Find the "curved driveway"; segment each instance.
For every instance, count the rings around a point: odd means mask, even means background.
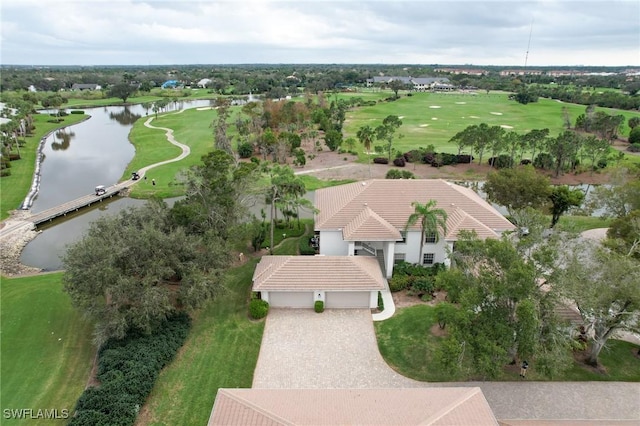
[[[369,310],[327,310],[319,315],[310,309],[272,309],[268,314],[253,382],[253,388],[385,388],[438,387],[480,387],[496,416],[499,420],[513,420],[522,419],[549,420],[549,424],[554,424],[553,420],[570,420],[576,424],[605,425],[614,424],[640,424],[640,384],[616,382],[543,382],[523,381],[501,382],[461,382],[435,383],[419,382],[400,375],[391,369],[380,355],[373,327],[372,316]]]

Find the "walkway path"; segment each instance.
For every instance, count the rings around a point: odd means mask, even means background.
[[[0,273],[6,276],[13,276],[20,275],[24,273],[34,273],[38,268],[28,267],[20,264],[20,253],[27,243],[37,236],[33,222],[30,219],[30,213],[26,211],[20,212],[8,219],[2,222],[0,226]],[[180,155],[174,158],[146,166],[137,171],[142,179],[145,173],[151,169],[166,164],[182,160],[190,154],[190,147],[177,141],[173,134],[173,130],[168,128],[153,126],[151,123],[154,117],[149,117],[144,124],[147,127],[155,129],[165,130],[165,135],[168,141],[172,144],[179,147],[182,151]],[[137,182],[130,179],[118,183],[110,188],[117,188],[121,189],[131,186]],[[180,109],[176,114],[185,111]]]
[[[377,388],[446,387],[480,387],[498,419],[575,420],[601,420],[597,424],[609,424],[613,420],[622,420],[630,424],[640,424],[640,384],[616,382],[532,382],[528,381],[502,382],[467,382],[429,383],[416,381],[399,375],[386,364],[379,352],[369,310],[327,310],[321,314],[306,309],[272,309],[267,318],[258,361],[254,374],[253,388]]]

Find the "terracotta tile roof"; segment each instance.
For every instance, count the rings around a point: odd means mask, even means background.
[[[476,388],[424,388],[402,389],[219,389],[209,421],[208,425],[241,425],[245,426],[262,425],[451,425],[499,425],[480,389]]]
[[[263,256],[256,268],[252,279],[254,291],[283,291],[306,290],[327,290],[338,291],[361,290],[380,290],[385,288],[385,281],[376,258],[367,256]]]
[[[377,214],[366,205],[357,216],[343,228],[343,240],[348,241],[358,241],[365,239],[368,241],[394,241],[403,240],[399,230],[397,229]]]
[[[452,212],[448,214],[447,225],[447,234],[445,238],[447,240],[457,240],[458,235],[461,230],[474,230],[480,239],[498,237],[497,233],[479,221],[468,214],[460,208],[456,208]]]
[[[365,208],[369,208],[392,227],[398,230],[404,229],[408,218],[415,211],[412,202],[426,203],[430,200],[436,200],[438,208],[445,210],[448,215],[447,228],[456,229],[457,233],[464,226],[469,226],[482,236],[498,236],[501,231],[514,230],[515,226],[472,190],[440,179],[419,179],[399,180],[375,179],[316,190],[316,206],[319,210],[315,218],[315,227],[318,231],[344,229],[361,215]],[[461,221],[453,217],[457,208],[474,220]],[[447,238],[455,238],[455,234],[448,232]],[[410,229],[420,229],[417,224]]]

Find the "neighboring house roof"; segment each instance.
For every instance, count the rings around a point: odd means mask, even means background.
[[[73,84],[71,90],[98,90],[102,87],[101,86],[97,84],[81,84],[75,83],[77,84]]]
[[[475,230],[480,237],[498,237],[502,231],[514,230],[515,226],[472,190],[440,179],[376,179],[321,189],[316,191],[315,206],[319,211],[315,218],[315,229],[319,231],[338,230],[348,233],[365,209],[369,209],[396,230],[404,229],[410,215],[415,211],[412,202],[426,203],[430,200],[435,200],[438,208],[445,210],[448,215],[447,225],[448,231],[446,240],[455,240],[460,229]],[[419,230],[419,223],[416,223],[410,230]],[[371,237],[375,240],[378,234],[372,232]]]
[[[385,282],[376,258],[367,256],[264,256],[256,267],[252,280],[254,291],[280,291],[313,290],[349,291],[358,290],[381,290],[385,288]]]
[[[240,425],[244,426],[263,425],[393,425],[499,425],[481,390],[477,387],[465,388],[453,388],[370,389],[219,389],[214,404],[208,425]]]

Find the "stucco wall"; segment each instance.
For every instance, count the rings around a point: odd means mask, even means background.
[[[342,231],[320,231],[320,254],[329,256],[333,255],[342,256],[348,256],[348,243],[342,240]]]

